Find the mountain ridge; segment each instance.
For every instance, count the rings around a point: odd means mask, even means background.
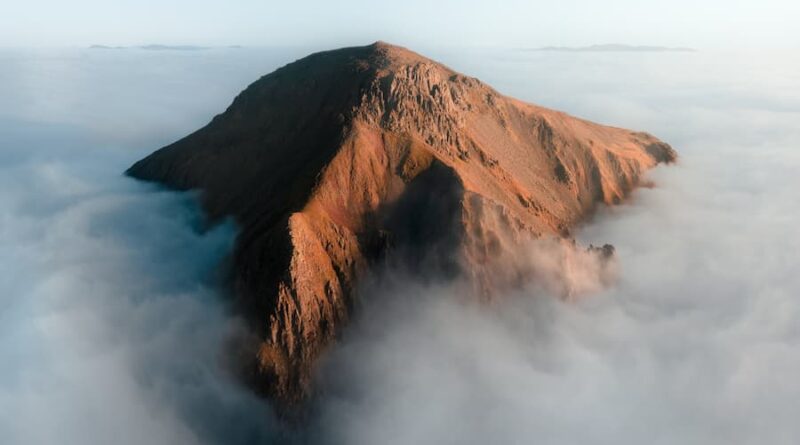
[[[482,298],[492,298],[498,288],[515,285],[528,271],[511,256],[522,240],[565,235],[600,204],[616,204],[635,188],[648,168],[677,159],[673,149],[651,135],[597,124],[501,95],[491,87],[406,49],[381,42],[370,45],[316,53],[289,64],[257,80],[236,97],[230,106],[203,128],[135,163],[126,174],[181,190],[200,189],[203,206],[212,219],[233,216],[241,228],[233,257],[234,292],[237,309],[250,321],[255,335],[243,354],[249,381],[256,389],[286,406],[296,405],[312,391],[314,365],[351,318],[360,280],[378,263],[390,255],[419,275],[468,276]],[[597,249],[592,254],[607,255],[609,250]]]
[[[697,52],[697,49],[686,47],[671,47],[648,45],[607,44],[597,44],[593,45],[579,47],[557,46],[550,46],[535,48],[523,49],[523,51],[567,52]]]

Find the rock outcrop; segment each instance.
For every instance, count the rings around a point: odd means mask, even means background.
[[[525,239],[552,235],[564,236],[600,203],[613,204],[623,199],[639,182],[646,169],[676,159],[672,148],[648,134],[600,125],[506,97],[486,85],[403,48],[381,43],[314,54],[266,75],[241,92],[225,112],[215,117],[207,126],[135,163],[127,173],[134,177],[162,183],[176,189],[200,189],[204,208],[213,219],[233,215],[241,228],[232,262],[237,307],[252,323],[258,343],[252,352],[253,381],[260,390],[286,405],[301,400],[309,392],[314,362],[350,319],[360,277],[377,261],[393,251],[413,273],[468,276],[481,294],[489,299],[495,290],[523,272],[503,267],[503,273],[492,273],[492,263]],[[597,249],[598,255],[609,255],[608,249]]]

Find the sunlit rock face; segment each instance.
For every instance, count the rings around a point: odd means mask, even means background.
[[[648,134],[600,125],[506,97],[486,85],[403,48],[381,43],[314,54],[266,75],[244,90],[225,112],[215,117],[207,126],[134,164],[128,174],[179,189],[201,189],[204,207],[212,219],[233,216],[241,229],[232,261],[235,305],[252,323],[254,335],[242,348],[252,385],[285,406],[294,405],[309,394],[315,361],[336,338],[352,314],[360,280],[378,264],[389,264],[422,279],[465,278],[476,297],[486,299],[520,283],[541,278],[548,263],[524,248],[532,240],[565,236],[600,203],[616,204],[638,185],[646,169],[677,158],[671,147]],[[561,262],[597,262],[597,282],[603,283],[612,268],[613,247],[583,249],[570,241],[554,241]],[[567,298],[591,288],[567,281],[556,290]]]

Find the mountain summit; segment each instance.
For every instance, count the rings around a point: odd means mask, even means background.
[[[254,382],[261,391],[287,405],[302,399],[309,391],[315,361],[335,339],[351,315],[360,281],[372,266],[394,255],[413,273],[469,276],[481,296],[491,297],[503,275],[491,272],[491,265],[528,237],[565,236],[600,203],[616,204],[637,185],[646,169],[676,159],[673,149],[649,134],[604,126],[506,97],[474,78],[467,77],[404,48],[378,42],[371,45],[317,53],[287,65],[249,85],[226,110],[201,129],[139,161],[128,170],[128,175],[182,190],[200,189],[204,208],[213,219],[232,215],[241,227],[233,257],[234,293],[238,307],[254,327],[256,346],[248,353]]]

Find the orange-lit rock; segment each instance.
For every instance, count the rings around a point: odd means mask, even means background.
[[[503,96],[488,86],[405,49],[379,42],[368,46],[317,53],[283,67],[253,83],[205,127],[136,163],[127,173],[137,178],[160,182],[177,189],[202,189],[203,205],[213,219],[232,214],[241,227],[234,256],[234,279],[237,307],[250,320],[259,341],[252,353],[253,381],[259,389],[287,405],[300,400],[309,392],[314,362],[334,340],[351,315],[357,283],[369,267],[388,254],[403,258],[411,272],[468,276],[480,295],[489,298],[497,289],[524,278],[526,266],[515,267],[515,249],[526,239],[549,235],[564,236],[600,203],[616,204],[638,184],[646,169],[676,159],[672,148],[648,134],[600,125]],[[596,255],[609,253],[595,248]]]

